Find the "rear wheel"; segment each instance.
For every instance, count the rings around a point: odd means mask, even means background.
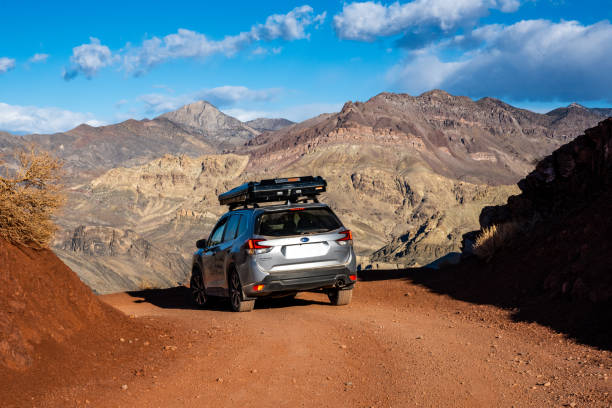
[[[206,304],[208,299],[207,298],[205,288],[203,281],[203,277],[201,271],[197,270],[194,270],[191,279],[190,283],[191,295],[191,300],[194,305],[200,307],[204,307]]]
[[[230,304],[232,311],[237,312],[245,312],[252,311],[254,307],[255,300],[244,300],[239,276],[236,270],[232,269],[230,273],[229,280],[229,286]]]
[[[328,292],[328,296],[332,305],[338,306],[343,305],[348,305],[352,299],[352,295],[353,289],[346,290],[334,289]]]

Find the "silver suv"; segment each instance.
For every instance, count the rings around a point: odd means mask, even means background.
[[[286,203],[286,204],[236,209],[228,212],[219,219],[208,239],[200,240],[196,243],[198,249],[193,258],[191,285],[193,301],[200,306],[205,305],[210,296],[227,297],[230,301],[231,309],[237,312],[252,311],[256,298],[267,296],[293,296],[301,291],[324,291],[333,305],[347,305],[350,301],[356,279],[356,264],[351,231],[347,230],[328,206],[321,203]]]

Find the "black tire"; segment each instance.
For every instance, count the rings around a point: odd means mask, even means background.
[[[255,300],[244,300],[239,276],[236,270],[232,269],[230,272],[228,279],[229,295],[229,300],[230,306],[232,311],[237,312],[249,312],[253,310],[255,302]]]
[[[193,271],[192,276],[190,281],[191,301],[192,305],[199,307],[203,307],[207,305],[208,299],[205,288],[201,271],[197,269]]]
[[[352,299],[352,295],[353,289],[346,290],[334,289],[327,293],[329,298],[332,305],[339,306],[344,305],[348,305]]]

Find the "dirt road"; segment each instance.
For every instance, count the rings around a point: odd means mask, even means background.
[[[513,322],[507,311],[491,306],[462,302],[402,279],[358,283],[351,306],[333,308],[321,294],[301,294],[296,300],[261,303],[252,313],[229,313],[221,306],[206,310],[195,310],[185,307],[181,288],[138,295],[120,294],[104,296],[103,300],[153,327],[164,326],[157,339],[133,339],[117,337],[123,348],[133,348],[133,358],[103,371],[108,378],[83,378],[81,384],[67,386],[32,402],[35,406],[167,407],[237,406],[244,407],[396,407],[413,406],[436,407],[546,407],[575,406],[612,407],[612,359],[610,353],[579,344],[535,323]]]

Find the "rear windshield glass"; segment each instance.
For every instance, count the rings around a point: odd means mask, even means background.
[[[326,232],[340,228],[341,224],[335,215],[327,208],[310,208],[312,209],[290,210],[263,213],[258,217],[257,234],[267,236],[283,236],[300,235]]]

